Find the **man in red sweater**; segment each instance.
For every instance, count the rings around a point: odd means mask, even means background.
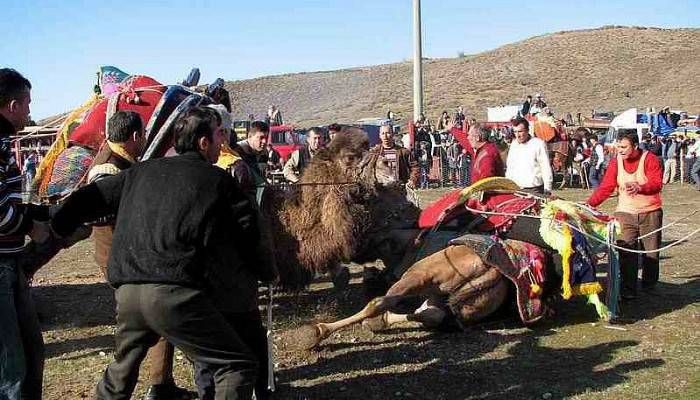
[[[612,159],[600,185],[586,202],[594,208],[604,202],[617,188],[618,194],[618,203],[614,216],[621,223],[622,235],[618,244],[631,249],[655,250],[660,247],[661,237],[660,231],[638,240],[637,238],[661,228],[663,213],[660,193],[662,189],[662,171],[657,157],[647,151],[640,150],[638,136],[636,130],[621,130],[618,136],[616,158]],[[636,253],[621,251],[620,258],[623,299],[635,299],[637,291],[637,281],[639,265]],[[659,252],[642,254],[642,289],[652,289],[659,279]]]
[[[488,130],[477,124],[469,128],[468,135],[468,141],[472,148],[472,152],[474,159],[471,170],[471,182],[474,183],[485,178],[497,176],[501,177],[504,176],[504,165],[498,149],[496,145],[488,141]]]

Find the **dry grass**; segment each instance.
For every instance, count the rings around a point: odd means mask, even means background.
[[[428,117],[436,118],[443,109],[452,114],[458,105],[464,105],[469,115],[483,120],[488,106],[521,102],[525,95],[542,92],[557,114],[581,112],[587,114],[592,108],[620,111],[634,106],[659,108],[667,105],[700,113],[700,97],[697,91],[697,80],[700,73],[700,29],[667,29],[624,27],[609,27],[600,29],[563,32],[539,36],[482,53],[461,58],[427,60],[424,65],[425,105]],[[263,116],[269,104],[279,104],[286,120],[305,126],[334,122],[353,122],[360,118],[382,116],[389,108],[403,116],[404,121],[411,116],[412,100],[412,64],[401,63],[341,70],[282,75],[226,83],[232,95],[234,113],[238,119],[252,113]]]

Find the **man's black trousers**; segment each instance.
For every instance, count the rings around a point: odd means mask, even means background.
[[[258,368],[258,363],[253,353],[242,341],[235,330],[212,303],[210,297],[201,290],[174,285],[158,284],[127,284],[119,287],[115,292],[117,304],[117,322],[115,360],[109,365],[97,387],[96,398],[114,400],[130,399],[138,378],[139,367],[149,348],[153,346],[161,336],[185,353],[194,362],[212,367],[216,392],[215,399],[249,399],[252,395]]]
[[[252,311],[244,313],[223,313],[229,323],[236,331],[239,337],[254,353],[259,363],[259,367],[255,392],[257,400],[266,400],[270,398],[270,394],[268,390],[268,355],[266,331],[261,320],[260,312],[257,309]],[[213,375],[214,370],[212,365],[194,362],[194,366],[195,372],[194,377],[198,390],[200,400],[211,400],[215,399],[215,389]]]

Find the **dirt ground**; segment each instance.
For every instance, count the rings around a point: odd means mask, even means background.
[[[578,300],[557,304],[557,316],[530,328],[523,327],[513,315],[503,315],[462,332],[434,332],[407,325],[376,335],[358,326],[332,336],[317,349],[306,352],[292,350],[281,339],[288,330],[314,320],[329,320],[347,315],[362,308],[361,266],[352,266],[353,280],[349,290],[341,293],[334,290],[328,280],[318,280],[308,291],[298,295],[278,294],[275,299],[274,320],[279,399],[380,399],[401,398],[426,399],[700,399],[700,275],[700,237],[662,253],[661,281],[657,291],[623,306],[624,324],[612,327],[598,321],[593,308]],[[103,282],[92,260],[92,243],[85,241],[61,253],[36,275],[33,292],[38,302],[46,344],[45,399],[90,399],[94,386],[113,356],[114,303],[112,290]],[[698,191],[677,185],[664,188],[665,222],[675,221],[698,208]],[[680,238],[700,226],[700,214],[666,230],[664,243]],[[189,362],[177,352],[176,377],[178,384],[193,389]],[[585,191],[568,189],[556,193],[565,199],[578,200],[586,197]],[[445,190],[436,189],[421,192],[423,204],[438,197]],[[143,394],[147,368],[143,368],[135,397]]]

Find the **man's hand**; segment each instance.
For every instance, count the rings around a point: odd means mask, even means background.
[[[633,196],[634,196],[639,193],[640,189],[640,185],[636,182],[629,182],[625,184],[625,189],[628,195]]]

